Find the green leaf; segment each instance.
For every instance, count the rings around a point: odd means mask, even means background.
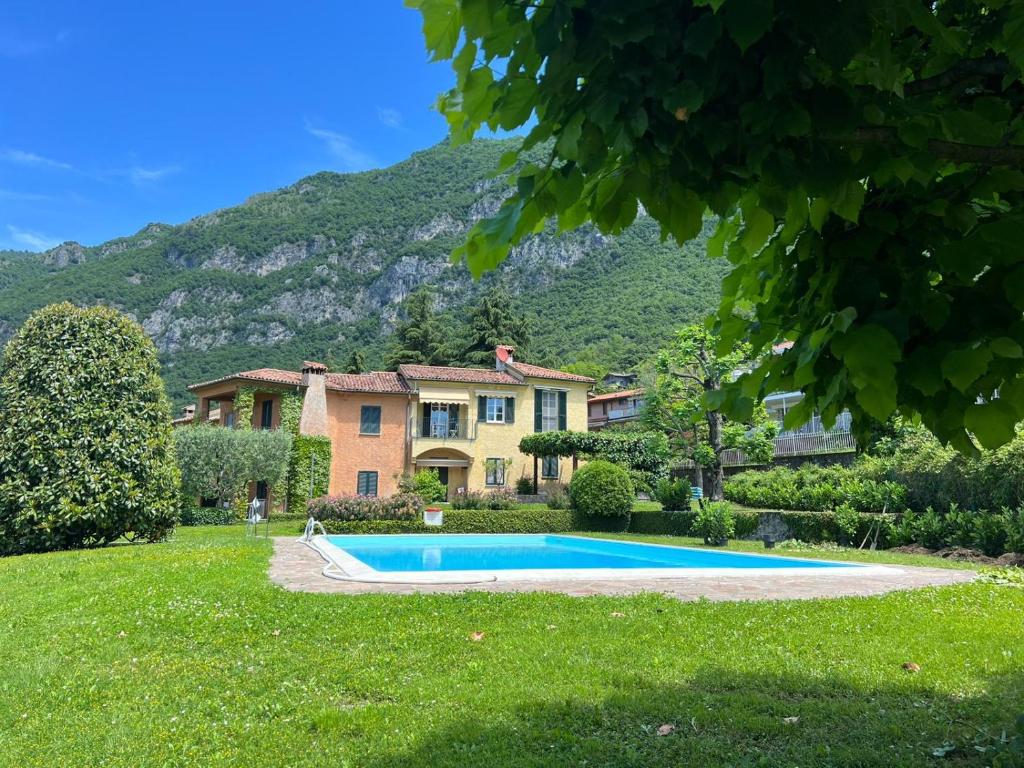
[[[828,200],[822,197],[814,199],[809,210],[809,220],[814,230],[820,233],[831,210]]]
[[[775,219],[768,211],[756,206],[743,210],[744,230],[740,238],[740,246],[749,254],[755,254],[762,248],[775,229]]]
[[[418,8],[423,17],[423,31],[427,47],[433,53],[432,60],[436,61],[451,58],[459,38],[461,22],[458,0],[419,0],[408,4]]]
[[[743,52],[764,36],[771,27],[774,9],[772,0],[727,0],[724,6],[723,19],[726,28],[729,34]]]
[[[1024,351],[1019,343],[1008,337],[997,337],[990,342],[990,347],[994,354],[1006,358],[1020,358],[1024,355]]]
[[[830,196],[830,208],[839,216],[853,223],[858,223],[859,214],[864,201],[865,193],[864,185],[860,181],[852,180],[842,186]]]
[[[978,440],[985,449],[992,449],[1000,447],[1014,438],[1017,413],[1009,403],[997,399],[987,403],[969,405],[964,415],[964,425]]]
[[[720,18],[714,13],[704,13],[693,22],[687,26],[684,37],[684,51],[688,54],[705,58],[717,42],[722,30]]]
[[[986,372],[988,365],[992,358],[992,351],[984,347],[953,350],[943,358],[941,366],[943,374],[960,392],[966,392],[975,381]]]

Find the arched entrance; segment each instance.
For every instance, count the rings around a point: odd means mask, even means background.
[[[460,451],[450,448],[434,448],[424,451],[411,459],[415,471],[428,468],[436,469],[441,480],[448,488],[447,499],[450,501],[456,493],[468,487],[468,471],[473,458]]]

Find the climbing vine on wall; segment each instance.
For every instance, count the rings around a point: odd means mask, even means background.
[[[243,430],[251,430],[254,406],[255,389],[250,387],[240,387],[237,392],[234,402],[235,422],[235,428]]]
[[[293,440],[288,477],[288,508],[290,512],[296,513],[303,512],[306,500],[324,495],[328,492],[331,462],[331,440],[327,437],[321,436],[299,435]]]
[[[297,392],[284,392],[281,397],[280,414],[281,412],[280,423],[281,429],[293,435],[298,435],[303,403],[303,399]]]

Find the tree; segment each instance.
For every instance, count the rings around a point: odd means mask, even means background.
[[[529,340],[529,327],[525,316],[514,310],[512,296],[503,285],[496,285],[484,294],[470,312],[468,334],[469,342],[460,355],[462,363],[466,365],[493,365],[495,349],[497,345],[508,345],[514,347],[519,357],[526,357]]]
[[[355,348],[350,355],[346,363],[344,372],[348,374],[360,374],[366,372],[366,367],[365,358],[361,350]]]
[[[431,288],[425,286],[410,295],[405,304],[405,318],[397,325],[390,348],[386,357],[386,365],[393,370],[401,364],[446,365],[451,363],[451,354],[450,347],[452,335],[451,329],[436,315],[434,308],[435,295]]]
[[[177,459],[181,469],[181,486],[183,495],[233,502],[243,495],[249,483],[265,482],[270,489],[282,486],[287,476],[293,436],[283,430],[239,430],[210,425],[196,425],[176,430],[174,434]]]
[[[645,392],[644,421],[647,427],[665,432],[678,459],[693,461],[698,473],[698,482],[709,499],[723,499],[724,473],[721,457],[726,449],[740,449],[755,462],[766,463],[772,459],[777,428],[767,417],[763,407],[748,399],[748,409],[743,421],[730,421],[709,404],[742,366],[749,361],[749,346],[737,343],[726,355],[717,354],[718,340],[703,327],[694,325],[680,330],[672,344],[660,352],[657,359],[656,384]]]
[[[33,313],[6,347],[0,378],[0,555],[106,544],[125,536],[157,541],[172,531],[177,515],[179,477],[171,438],[170,407],[160,376],[156,349],[139,325],[109,307],[79,308],[67,303],[48,306]]]
[[[438,101],[454,142],[467,141],[485,123],[491,130],[531,126],[520,150],[507,153],[500,169],[513,171],[515,190],[493,217],[478,222],[457,252],[476,275],[501,263],[512,245],[554,217],[563,231],[591,221],[604,233],[620,233],[643,210],[680,244],[698,235],[708,210],[720,220],[708,250],[736,265],[725,281],[716,321],[723,351],[746,339],[760,362],[751,373],[716,393],[716,407],[741,413],[751,397],[795,388],[804,391],[803,406],[790,416],[794,424],[817,409],[828,426],[848,407],[860,432],[898,412],[919,418],[942,440],[974,453],[972,434],[987,448],[1006,443],[1024,414],[1024,252],[1017,241],[1024,226],[1024,34],[1024,3],[903,0],[805,3],[800,0],[638,0],[628,3],[575,0],[407,0],[422,11],[427,46],[435,59],[452,59],[456,86]],[[782,355],[760,355],[783,338],[795,343]]]

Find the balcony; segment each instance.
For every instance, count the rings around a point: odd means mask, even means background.
[[[440,446],[446,443],[471,441],[475,439],[475,423],[462,418],[438,418],[436,413],[431,417],[422,417],[414,420],[413,429],[413,438],[424,443],[436,443]]]
[[[852,433],[847,430],[832,430],[830,431],[815,431],[784,433],[775,438],[774,458],[779,458],[847,453],[856,451],[856,442]],[[723,466],[743,466],[751,463],[741,450],[729,449],[720,454]]]

